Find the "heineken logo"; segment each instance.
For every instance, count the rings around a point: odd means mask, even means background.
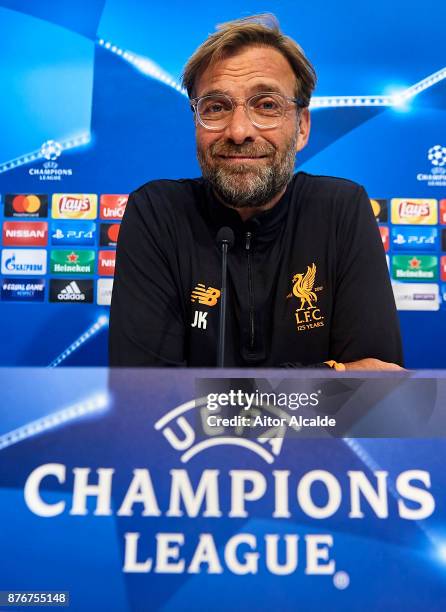
[[[94,274],[95,253],[94,250],[52,250],[50,258],[50,267],[51,273],[58,274],[64,274],[68,273],[73,274]]]
[[[405,279],[436,280],[438,277],[438,257],[433,255],[395,255],[392,259],[392,275],[394,279],[399,280]]]

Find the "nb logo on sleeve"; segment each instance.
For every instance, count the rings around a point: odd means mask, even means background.
[[[191,294],[191,301],[194,302],[198,301],[199,304],[209,306],[214,306],[217,304],[221,294],[220,290],[212,287],[209,287],[206,289],[205,285],[200,283],[194,289]]]

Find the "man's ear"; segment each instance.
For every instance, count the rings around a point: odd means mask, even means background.
[[[296,153],[302,150],[306,145],[308,141],[310,133],[311,123],[310,113],[308,108],[305,108],[300,111],[299,117],[298,136],[296,146]]]

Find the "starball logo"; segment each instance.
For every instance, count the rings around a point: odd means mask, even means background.
[[[430,171],[419,172],[416,177],[418,181],[423,183],[430,187],[446,187],[446,146],[439,144],[435,144],[426,151],[426,160],[431,164]]]

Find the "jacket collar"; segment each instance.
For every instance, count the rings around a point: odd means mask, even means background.
[[[206,208],[209,216],[209,221],[214,228],[216,233],[221,227],[228,226],[233,230],[236,236],[243,235],[250,231],[257,242],[269,242],[277,238],[285,222],[287,217],[291,199],[291,195],[295,186],[298,182],[299,173],[294,175],[292,179],[289,183],[284,194],[274,207],[266,211],[262,211],[245,222],[241,220],[239,213],[235,210],[224,205],[216,196],[208,180],[202,179],[205,191]]]

